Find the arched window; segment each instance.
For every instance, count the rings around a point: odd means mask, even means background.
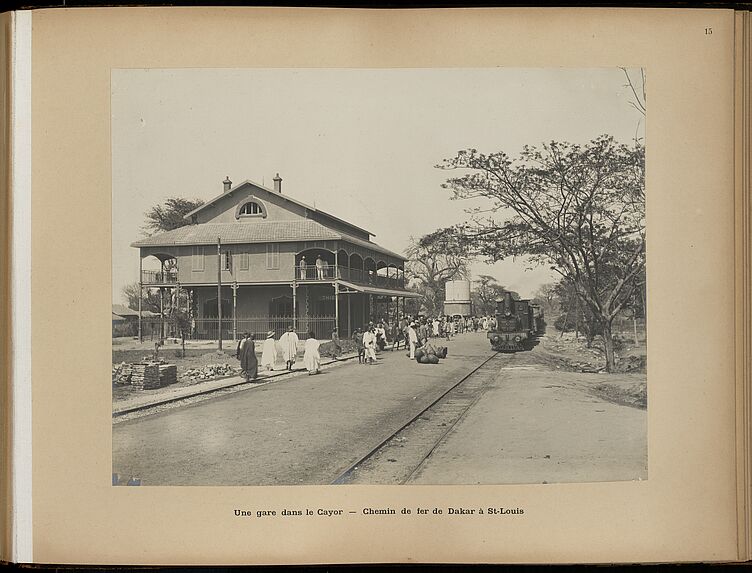
[[[241,208],[239,212],[240,215],[256,215],[263,214],[263,211],[259,204],[255,202],[246,202]]]
[[[254,217],[252,218],[259,217],[265,218],[267,216],[266,209],[263,203],[254,197],[246,197],[244,201],[240,202],[236,207],[235,214],[236,219]]]

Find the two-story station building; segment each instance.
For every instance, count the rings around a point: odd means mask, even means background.
[[[223,183],[223,192],[185,216],[189,224],[174,230],[157,234],[132,243],[140,252],[140,285],[142,289],[157,288],[172,295],[172,300],[185,300],[192,320],[192,337],[202,339],[216,339],[221,316],[222,336],[226,339],[248,330],[262,337],[270,329],[278,335],[291,324],[303,338],[312,329],[318,338],[329,338],[336,323],[343,338],[373,320],[396,317],[405,298],[418,296],[405,288],[404,265],[406,258],[371,241],[372,233],[335,216],[282,194],[281,178],[276,175],[273,190],[249,180],[233,186],[228,177]],[[144,260],[150,256],[159,260],[161,271],[144,270]]]

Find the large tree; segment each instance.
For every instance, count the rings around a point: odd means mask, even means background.
[[[417,239],[411,237],[409,246],[406,250],[409,259],[405,267],[405,271],[409,286],[421,294],[421,304],[423,311],[429,315],[435,316],[443,313],[443,305],[446,282],[450,280],[457,280],[466,278],[469,273],[469,262],[466,248],[457,241],[453,234],[445,234],[441,232],[436,232]]]
[[[189,199],[175,197],[166,199],[164,203],[155,205],[148,210],[145,214],[146,219],[142,231],[148,236],[158,233],[170,231],[189,224],[189,222],[183,216],[205,203],[200,199]],[[177,267],[177,262],[175,258],[164,261],[163,270],[168,271],[172,271]]]
[[[534,295],[533,301],[540,304],[545,316],[552,320],[560,313],[560,302],[556,291],[557,283],[545,283],[538,288]]]
[[[205,203],[200,199],[189,200],[184,198],[174,197],[168,199],[162,204],[155,205],[145,213],[146,220],[143,230],[148,235],[160,232],[170,231],[189,224],[184,218],[184,216]]]
[[[473,281],[475,285],[471,294],[476,312],[486,315],[494,315],[496,308],[496,303],[497,299],[502,298],[506,292],[510,292],[516,301],[520,298],[518,293],[513,291],[508,291],[503,285],[499,284],[495,277],[488,275],[478,275],[477,279]]]
[[[463,175],[448,180],[444,187],[452,190],[456,198],[482,198],[487,200],[490,214],[479,213],[469,222],[452,231],[477,253],[495,262],[511,256],[527,255],[535,262],[548,265],[569,284],[598,321],[604,340],[607,371],[614,371],[615,359],[611,328],[614,318],[631,299],[637,285],[644,281],[645,245],[644,147],[636,141],[633,146],[622,145],[609,136],[602,136],[585,145],[552,142],[539,147],[525,147],[515,161],[503,152],[485,154],[473,149],[464,150],[436,167],[466,171]]]
[[[146,288],[142,290],[141,308],[145,311],[149,311],[160,314],[160,298],[158,292],[151,289]],[[139,309],[139,285],[137,282],[125,285],[122,290],[124,298],[128,301],[128,307],[134,310]]]

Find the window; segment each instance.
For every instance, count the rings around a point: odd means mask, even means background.
[[[267,269],[279,269],[279,244],[267,244],[266,249]]]
[[[221,260],[221,266],[222,270],[231,271],[232,253],[228,251],[222,253]]]
[[[239,215],[253,215],[262,214],[263,211],[257,202],[248,202],[243,205],[240,210]]]
[[[194,246],[192,250],[192,271],[204,271],[204,246]]]
[[[266,208],[263,202],[253,196],[249,196],[243,198],[237,205],[235,209],[235,219],[252,218],[266,218],[267,214]]]
[[[239,253],[239,270],[244,271],[250,270],[249,269],[249,253],[247,252],[243,252]]]

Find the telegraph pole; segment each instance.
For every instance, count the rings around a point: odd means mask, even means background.
[[[221,237],[218,237],[217,242],[217,286],[218,300],[217,304],[218,312],[218,352],[222,352],[223,347],[222,344],[222,318],[221,295],[221,272],[222,268],[221,261]]]

